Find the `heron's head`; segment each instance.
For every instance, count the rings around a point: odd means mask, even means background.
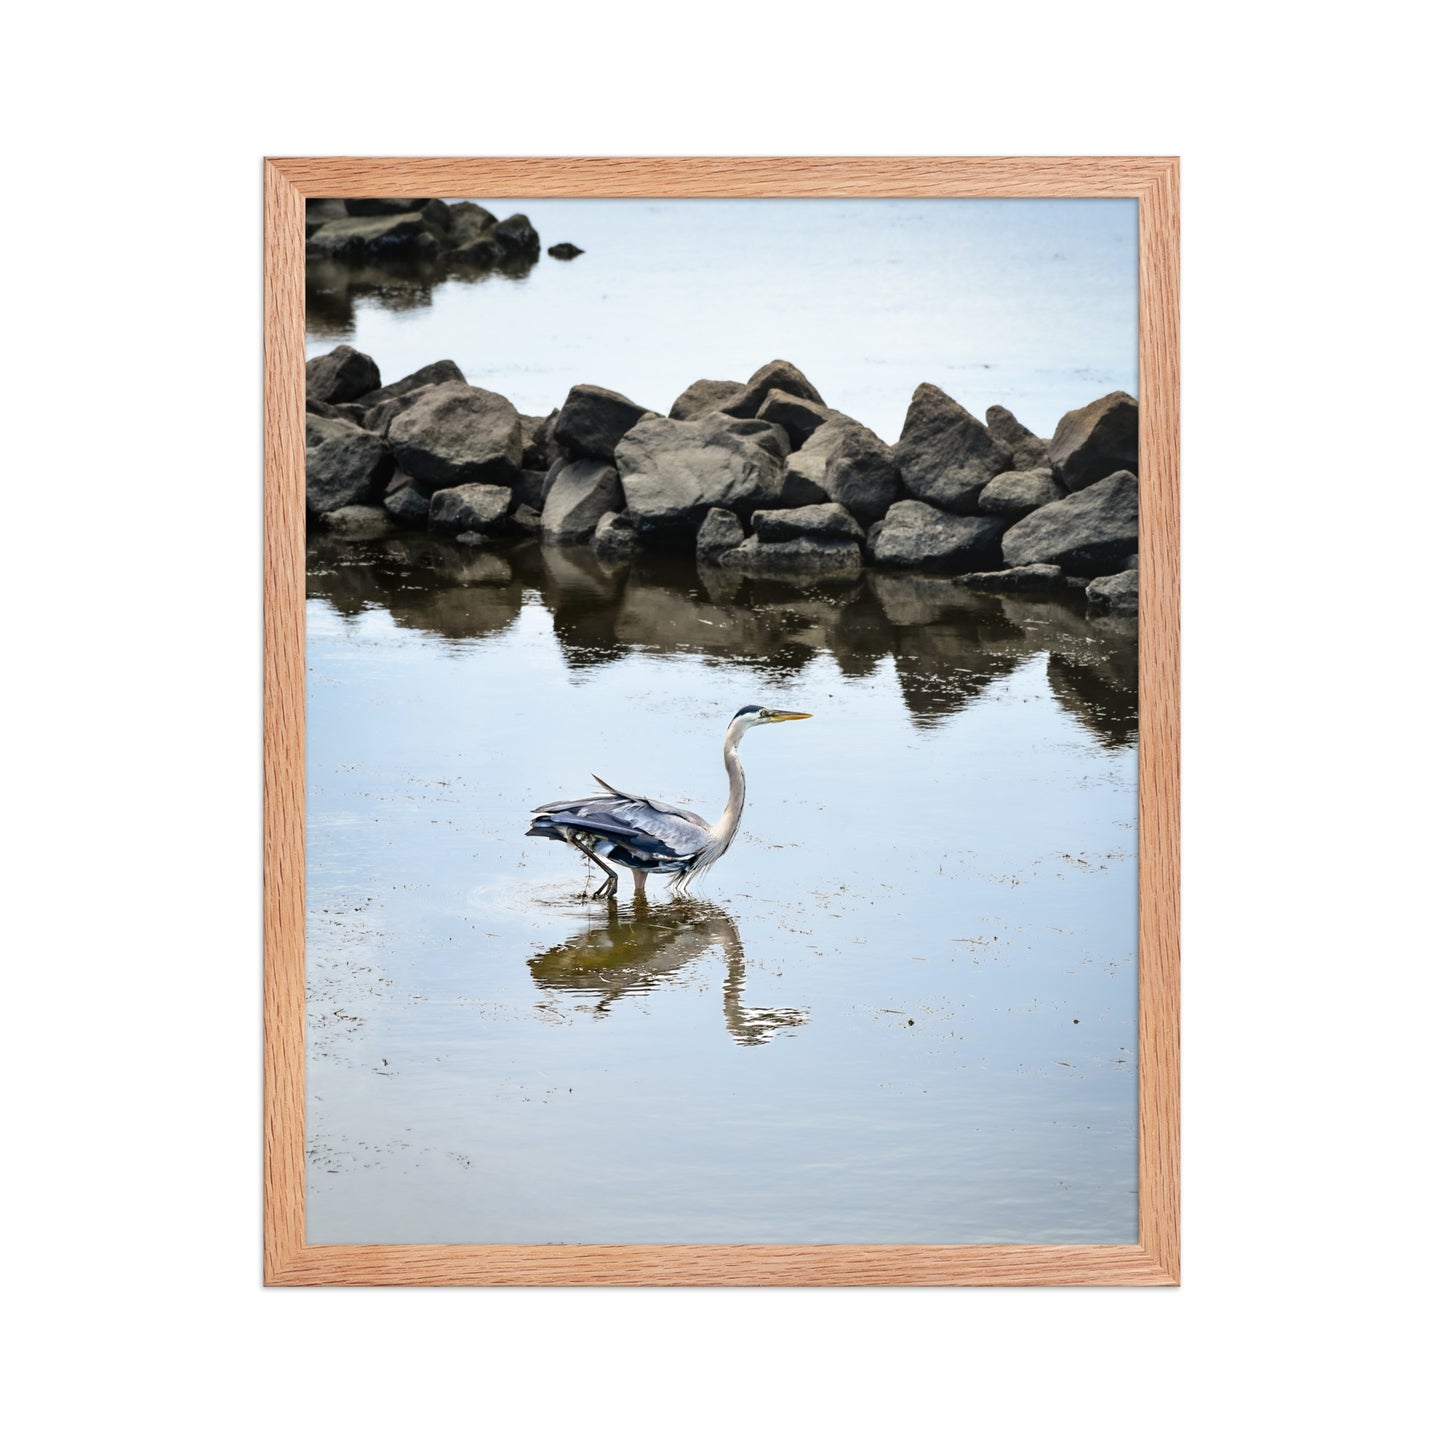
[[[772,709],[754,705],[742,707],[735,715],[730,725],[730,731],[742,732],[756,725],[807,719],[812,714],[801,712]]]

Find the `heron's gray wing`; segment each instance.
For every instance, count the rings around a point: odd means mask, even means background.
[[[710,832],[704,820],[664,810],[626,796],[609,795],[599,798],[576,800],[536,810],[536,821],[617,839],[638,850],[683,858],[692,857],[710,841]]]
[[[706,830],[709,826],[708,821],[696,813],[678,806],[659,803],[643,795],[635,795],[614,787],[599,777],[593,775],[596,781],[616,799],[637,803],[652,809],[661,814],[670,814],[692,823]]]

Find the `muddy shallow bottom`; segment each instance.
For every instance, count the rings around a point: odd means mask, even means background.
[[[308,1234],[311,1242],[1124,1242],[1136,1239],[1136,640],[1133,620],[1089,619],[1076,603],[973,597],[946,580],[878,577],[811,591],[698,576],[688,565],[649,563],[608,573],[583,550],[475,551],[409,536],[370,544],[312,543],[308,563]],[[812,721],[752,732],[743,745],[749,800],[737,843],[688,903],[673,901],[657,879],[647,906],[585,901],[582,859],[558,845],[524,837],[529,805],[587,791],[593,774],[716,817],[725,794],[720,738],[729,716],[748,702],[813,712]]]

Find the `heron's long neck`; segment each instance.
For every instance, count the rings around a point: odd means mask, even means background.
[[[738,754],[739,738],[729,734],[724,747],[724,760],[729,782],[728,802],[713,831],[717,857],[729,846],[739,826],[745,799],[745,778]]]

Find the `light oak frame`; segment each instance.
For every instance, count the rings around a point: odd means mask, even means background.
[[[265,161],[264,1280],[267,1285],[1177,1285],[1179,1278],[1179,167],[1177,157],[453,159],[453,158],[284,158]],[[526,196],[526,197],[1131,197],[1139,202],[1139,377],[1141,403],[1140,714],[1139,714],[1139,1241],[1137,1245],[740,1246],[309,1245],[305,1236],[305,820],[304,199],[348,195]]]

